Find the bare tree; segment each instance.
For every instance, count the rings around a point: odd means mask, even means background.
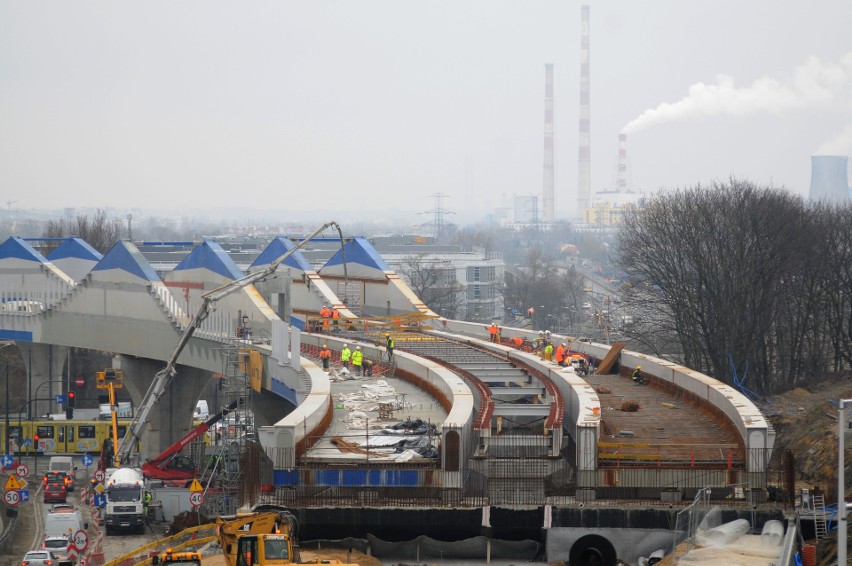
[[[768,385],[777,363],[771,337],[778,324],[776,317],[787,286],[801,271],[808,253],[802,219],[805,213],[802,201],[786,192],[757,187],[749,182],[732,179],[727,183],[716,183],[659,195],[644,208],[627,214],[620,236],[619,251],[621,266],[641,280],[645,288],[642,299],[655,307],[660,331],[677,335],[685,364],[723,380],[730,375],[731,359],[739,375],[743,374],[747,365],[762,386]]]
[[[534,248],[528,252],[525,264],[512,270],[506,270],[505,305],[518,307],[524,310],[533,306],[536,310],[537,326],[544,327],[554,326],[563,310],[570,311],[571,307],[579,308],[583,293],[582,278],[572,270],[559,269],[551,258],[538,249]]]
[[[110,250],[121,237],[124,231],[124,224],[118,219],[109,219],[104,210],[98,209],[92,218],[84,214],[79,214],[74,221],[67,222],[63,219],[56,221],[52,220],[47,223],[43,235],[47,238],[79,237],[100,252],[105,253]]]
[[[403,258],[399,273],[408,281],[411,288],[425,304],[438,314],[447,318],[456,318],[459,313],[464,302],[463,287],[456,277],[455,270],[450,262],[438,258],[424,253]]]

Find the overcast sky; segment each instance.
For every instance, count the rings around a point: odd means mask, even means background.
[[[576,200],[580,4],[567,1],[398,1],[104,2],[0,0],[0,184],[3,201],[16,200],[15,208],[82,207],[324,209],[330,219],[338,210],[378,219],[393,209],[417,212],[434,208],[433,193],[447,194],[442,206],[464,218],[510,203],[512,196],[541,193],[545,63],[555,64],[557,218],[569,215]],[[652,191],[737,176],[807,194],[811,154],[852,154],[852,3],[848,0],[659,0],[591,1],[591,99],[592,191],[613,186],[618,133],[627,128],[631,186]]]

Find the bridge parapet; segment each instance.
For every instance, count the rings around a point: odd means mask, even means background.
[[[711,377],[686,367],[642,353],[623,350],[620,355],[620,365],[627,367],[642,366],[644,372],[675,389],[685,392],[712,407],[717,417],[725,420],[738,432],[746,453],[746,471],[757,474],[764,472],[768,466],[775,439],[775,432],[757,407],[745,396],[731,387]],[[432,322],[433,326],[441,330],[456,332],[486,340],[489,334],[482,324],[441,319]],[[568,336],[554,335],[554,341],[570,343],[572,351],[583,353],[601,360],[610,349],[610,345],[575,340]],[[503,338],[521,337],[531,341],[538,336],[538,332],[510,327],[500,327]]]

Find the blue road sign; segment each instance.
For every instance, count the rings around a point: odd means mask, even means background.
[[[60,394],[55,396],[55,402],[58,404],[64,404],[66,401],[66,397],[64,394]]]
[[[23,440],[22,446],[27,447],[29,447],[33,445],[33,443],[32,439],[28,438]]]
[[[29,490],[19,490],[20,498],[20,502],[23,503],[27,503],[29,500]]]
[[[4,454],[0,459],[0,465],[2,465],[2,467],[11,467],[14,462],[14,458],[12,455],[8,454]]]
[[[95,496],[94,494],[94,505],[97,507],[105,507],[106,503],[106,496],[104,495],[100,495],[96,494]]]
[[[82,458],[82,464],[87,467],[93,464],[93,459],[90,454],[85,454]]]

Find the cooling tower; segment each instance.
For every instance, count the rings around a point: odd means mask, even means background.
[[[848,156],[812,156],[812,171],[809,198],[813,201],[820,201],[833,204],[840,204],[848,202],[849,198],[848,167]]]

